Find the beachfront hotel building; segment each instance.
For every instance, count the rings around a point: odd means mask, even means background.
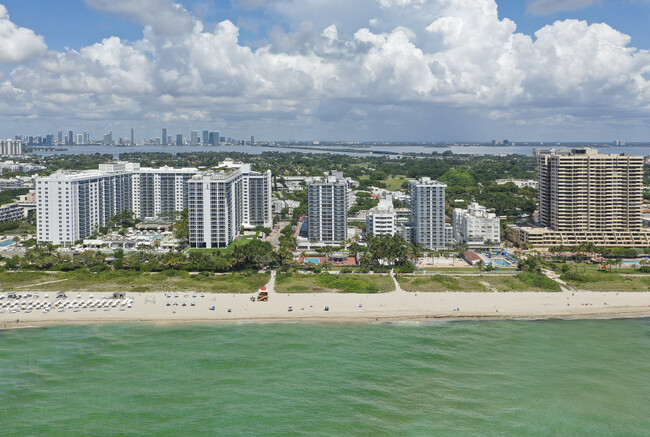
[[[348,190],[348,181],[336,173],[308,184],[308,237],[311,242],[328,245],[339,244],[347,240]]]
[[[188,180],[189,243],[191,248],[225,248],[239,235],[243,222],[243,175],[240,169],[230,168],[201,173]]]
[[[411,221],[410,226],[413,243],[420,245],[424,248],[429,249],[444,249],[446,245],[445,216],[445,195],[446,185],[428,177],[423,177],[409,183],[411,202]]]
[[[19,140],[14,140],[9,139],[5,140],[0,140],[0,156],[9,156],[22,155],[22,142]]]
[[[489,244],[499,244],[500,240],[500,219],[496,215],[477,203],[471,203],[466,209],[454,208],[452,217],[453,227],[453,237],[456,242],[460,244],[466,244],[469,246],[483,246]]]
[[[642,217],[643,157],[623,154],[602,154],[593,148],[557,151],[553,149],[536,151],[539,176],[539,226],[510,227],[510,236],[515,242],[544,247],[559,245],[569,246],[590,243],[600,246],[640,247],[650,245],[650,233],[644,230]]]
[[[389,195],[385,198],[380,200],[378,205],[368,211],[366,221],[366,233],[374,236],[385,235],[393,236],[396,232],[396,215],[393,203],[392,196]]]

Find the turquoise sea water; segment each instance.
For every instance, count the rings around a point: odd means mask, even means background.
[[[650,434],[650,322],[645,320],[616,320],[608,321],[506,321],[379,325],[258,324],[190,326],[112,325],[0,331],[0,434],[4,436],[139,435],[270,435],[367,436],[390,435],[411,436],[546,435],[571,436],[641,436]]]

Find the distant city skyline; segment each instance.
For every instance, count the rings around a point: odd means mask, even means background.
[[[132,128],[136,138],[157,138],[164,126],[174,141],[179,133],[191,141],[191,131],[227,132],[232,138],[268,140],[375,141],[489,141],[495,137],[524,141],[640,142],[650,138],[650,39],[645,21],[650,14],[650,1],[546,0],[300,0],[139,0],[63,0],[55,3],[45,0],[0,0],[0,138],[12,138],[16,133],[58,137],[58,132],[89,132],[96,140],[109,132],[130,142]]]

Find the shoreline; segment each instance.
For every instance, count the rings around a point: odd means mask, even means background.
[[[295,318],[253,319],[238,318],[226,319],[143,319],[139,320],[131,319],[115,319],[109,320],[87,319],[79,319],[40,321],[22,321],[18,324],[10,322],[3,322],[0,331],[19,329],[39,329],[60,326],[93,326],[122,324],[177,325],[245,325],[290,324],[330,324],[334,325],[349,324],[395,324],[412,322],[417,323],[430,321],[436,322],[489,321],[519,321],[524,322],[560,320],[607,320],[650,319],[650,310],[629,309],[631,310],[611,313],[580,313],[561,315],[474,315],[470,314],[457,316],[441,315],[395,316],[365,317],[349,318],[345,317],[319,318],[315,317]]]
[[[35,309],[28,313],[23,310],[13,313],[5,309],[0,315],[0,330],[9,329],[38,328],[65,325],[132,324],[144,323],[155,324],[228,324],[315,323],[319,324],[424,322],[433,321],[589,319],[650,318],[650,292],[522,292],[500,293],[452,292],[422,292],[414,293],[398,291],[378,294],[342,294],[338,293],[282,294],[270,291],[268,302],[251,302],[252,294],[209,294],[193,297],[191,293],[179,293],[177,297],[167,297],[168,293],[129,293],[127,297],[133,300],[133,307],[117,304],[91,311],[82,305],[78,310],[67,307],[63,312],[53,309],[46,313]],[[97,301],[109,303],[109,293],[94,293],[96,297],[89,299],[93,292],[69,293],[68,305]],[[55,303],[55,295],[44,298],[44,293],[36,293],[27,301]],[[6,303],[6,299],[0,301],[0,305]]]

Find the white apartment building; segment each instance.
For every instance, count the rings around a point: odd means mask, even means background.
[[[138,164],[133,164],[133,211],[136,217],[143,218],[155,218],[161,214],[179,211],[183,211],[187,206],[187,182],[199,172],[197,168],[182,168],[178,169],[166,166],[159,168],[140,168]]]
[[[129,173],[132,178],[132,211],[136,217],[141,219],[158,217],[162,213],[181,211],[187,207],[187,181],[199,172],[197,168],[174,168],[166,166],[159,168],[141,168],[139,163],[120,162],[116,163],[100,164],[99,171],[109,174],[118,173]]]
[[[126,210],[133,211],[135,216],[142,219],[156,217],[163,213],[181,211],[189,207],[189,181],[200,172],[195,168],[141,168],[139,164],[119,162],[99,165],[99,170],[79,172],[58,172],[48,177],[37,179],[38,241],[46,241],[56,244],[69,244],[89,236],[96,229],[105,225],[109,217]],[[238,220],[237,235],[241,226],[272,226],[271,203],[271,171],[264,173],[250,172],[250,165],[242,164],[247,173],[233,167],[240,176],[236,193],[237,210],[241,212],[242,219]],[[220,237],[215,240],[209,238],[210,244],[216,244],[224,239]],[[225,239],[231,241],[232,234],[229,230]],[[217,173],[207,173],[218,179]]]
[[[446,245],[445,222],[445,190],[447,186],[440,182],[431,179],[427,177],[423,177],[409,183],[410,188],[411,224],[413,239],[413,243],[421,245],[427,249],[444,249]]]
[[[396,231],[396,214],[393,205],[392,195],[380,200],[378,205],[368,211],[366,222],[366,233],[378,236],[379,235],[395,235]]]
[[[344,178],[334,175],[308,184],[308,240],[323,244],[339,244],[347,239],[348,192],[348,182]]]
[[[497,244],[500,242],[500,219],[493,213],[488,212],[486,208],[476,203],[472,203],[465,209],[457,208],[453,210],[453,226],[454,238],[458,244],[466,244],[470,246],[482,246],[488,243]]]
[[[514,183],[517,187],[521,189],[525,187],[529,187],[534,189],[538,189],[538,181],[534,180],[520,179],[514,179],[511,178],[507,179],[500,179],[496,180],[496,185],[504,185],[508,183]]]
[[[94,230],[106,225],[109,218],[119,213],[132,209],[131,196],[131,175],[127,173],[106,174],[97,170],[77,172],[60,171],[46,177],[36,179],[37,213],[37,238],[39,242],[49,242],[56,245],[69,245],[90,235]]]
[[[30,163],[15,162],[11,160],[6,160],[8,161],[0,162],[0,175],[4,172],[23,172],[27,173],[46,169],[46,167],[44,166],[29,164]]]
[[[6,139],[8,140],[0,140],[0,156],[7,156],[22,155],[22,141],[16,140]]]
[[[242,172],[243,184],[243,226],[247,229],[253,229],[258,226],[264,226],[270,228],[273,226],[272,206],[272,174],[270,170],[263,173],[251,171],[251,165],[229,159],[219,163],[219,168],[233,168],[238,169]]]
[[[243,222],[243,175],[240,169],[232,168],[233,169],[220,170],[198,174],[188,181],[189,240],[190,248],[225,248],[239,235]]]

